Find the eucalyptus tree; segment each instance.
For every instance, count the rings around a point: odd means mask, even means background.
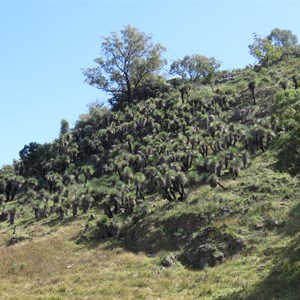
[[[272,43],[272,40],[265,37],[259,36],[258,34],[254,33],[254,40],[253,44],[249,45],[250,54],[256,58],[260,64],[267,67],[268,66],[279,61],[281,59],[282,55],[282,51],[280,47],[278,47]]]
[[[272,41],[272,42],[275,46],[284,48],[285,49],[292,47],[294,47],[298,45],[298,40],[297,36],[293,34],[291,30],[280,29],[278,28],[274,28],[267,37],[268,39]]]
[[[87,83],[109,93],[113,96],[111,103],[115,109],[124,108],[124,104],[128,105],[132,103],[136,94],[145,81],[155,74],[158,73],[166,62],[162,57],[162,53],[166,50],[161,44],[153,44],[151,36],[130,25],[128,25],[119,32],[121,33],[113,32],[108,36],[103,38],[101,46],[102,56],[95,59],[96,67],[86,69],[83,73],[86,77]]]
[[[299,46],[297,36],[291,32],[293,31],[275,28],[266,36],[260,36],[254,33],[254,43],[249,46],[250,54],[254,56],[263,66],[268,66],[281,60],[284,56],[297,55],[299,51]]]
[[[173,62],[170,67],[170,74],[175,75],[179,75],[183,79],[190,82],[196,82],[201,81],[204,83],[210,83],[216,70],[220,67],[220,63],[216,59],[212,57],[210,58],[199,54],[195,54],[191,56],[187,55],[182,59],[179,59]]]
[[[20,161],[18,164],[19,174],[26,177],[35,176],[40,177],[44,176],[51,167],[48,163],[51,159],[54,159],[57,153],[57,148],[55,143],[51,144],[49,143],[41,144],[34,142],[24,146],[22,150],[19,153],[20,157]]]

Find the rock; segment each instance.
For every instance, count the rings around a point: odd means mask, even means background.
[[[230,206],[224,206],[226,207],[221,207],[220,210],[221,215],[224,216],[225,214],[229,214],[233,212],[233,211]]]
[[[273,230],[273,229],[278,227],[279,225],[279,223],[277,219],[272,219],[274,220],[270,219],[272,220],[267,220],[266,225],[267,229],[269,230]]]
[[[235,110],[233,115],[233,119],[236,121],[238,121],[244,118],[247,114],[247,110],[245,109],[237,109],[239,110]]]
[[[215,253],[212,255],[213,259],[213,266],[216,265],[224,263],[225,259],[225,257],[224,253],[220,252],[216,252],[218,253]]]
[[[200,246],[193,251],[186,253],[186,257],[191,264],[196,267],[200,269],[202,269],[206,267],[207,266],[213,266],[217,263],[216,262],[217,257],[220,261],[221,260],[219,254],[214,257],[214,252],[215,254],[217,250],[209,244],[205,244]]]
[[[264,223],[256,223],[254,224],[253,225],[253,229],[256,230],[263,230],[265,227]]]
[[[255,184],[253,184],[248,187],[249,191],[256,192],[259,190],[259,186]]]
[[[93,214],[91,214],[88,219],[88,221],[91,221],[95,219],[95,215]]]
[[[203,230],[199,235],[198,238],[203,241],[207,239],[208,238],[213,235],[214,232],[215,234],[215,227],[211,227],[213,226],[209,227],[208,227]]]
[[[258,271],[262,271],[266,268],[264,267],[266,266],[262,265],[258,267],[257,270]]]
[[[229,255],[232,255],[237,254],[242,252],[245,246],[244,240],[241,238],[236,238],[234,239],[228,243],[228,251]]]
[[[162,258],[161,263],[162,266],[168,268],[172,267],[176,264],[177,258],[175,255],[168,255],[170,256],[166,256]]]

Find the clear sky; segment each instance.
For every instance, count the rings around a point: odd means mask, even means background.
[[[0,125],[1,142],[0,153],[0,166],[12,163],[13,158],[18,159],[18,154],[25,144],[32,142],[44,143],[50,142],[58,136],[61,118],[68,119],[72,128],[81,113],[87,113],[87,105],[92,102],[105,100],[107,96],[95,88],[86,85],[81,69],[94,66],[93,60],[100,54],[101,37],[109,35],[111,31],[118,31],[130,24],[147,33],[153,35],[153,41],[161,43],[168,49],[165,55],[169,62],[188,54],[201,54],[221,60],[223,69],[242,67],[254,61],[249,54],[247,46],[253,42],[253,32],[266,36],[274,28],[289,29],[300,38],[300,2],[294,1],[178,1],[167,0],[115,1],[0,1]]]

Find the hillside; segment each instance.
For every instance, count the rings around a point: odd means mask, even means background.
[[[298,174],[300,162],[298,150],[300,99],[298,75],[300,59],[295,38],[292,44],[269,45],[275,35],[278,40],[278,31],[274,30],[266,40],[256,40],[250,49],[260,60],[260,64],[230,71],[218,71],[219,64],[215,59],[202,56],[188,56],[171,64],[172,74],[182,75],[168,80],[154,72],[163,63],[154,54],[151,61],[150,75],[137,79],[143,61],[133,61],[131,72],[136,75],[127,84],[125,92],[112,93],[111,108],[95,103],[90,106],[88,113],[81,115],[74,128],[70,128],[67,120],[62,120],[59,137],[51,143],[41,144],[31,142],[20,151],[20,159],[0,170],[0,299],[160,299],[299,299],[300,288],[299,217],[300,212],[298,199],[300,192]],[[84,71],[89,84],[115,91],[95,67]],[[201,62],[201,72],[192,68],[188,73],[180,73],[195,63]],[[130,26],[123,31],[131,36],[143,38]],[[108,63],[98,59],[102,68],[110,71]],[[265,49],[265,43],[269,46],[264,56],[257,49]],[[163,49],[160,45],[156,50],[158,54]]]

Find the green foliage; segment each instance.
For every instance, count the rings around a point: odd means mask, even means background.
[[[300,128],[300,91],[296,90],[287,90],[289,91],[280,92],[276,94],[275,101],[274,113],[277,118],[279,122],[279,126],[283,127],[286,130],[294,130]]]
[[[161,69],[165,62],[161,57],[162,54],[166,49],[159,44],[152,44],[150,36],[129,25],[121,31],[121,37],[117,32],[113,32],[110,36],[104,38],[101,46],[102,52],[102,57],[95,59],[97,67],[87,69],[83,72],[87,78],[86,80],[89,84],[113,95],[113,101],[112,105],[116,108],[122,107],[123,103],[130,104],[133,100],[134,93],[143,83],[148,78]]]
[[[298,45],[298,40],[297,36],[293,34],[291,30],[287,30],[276,28],[274,28],[268,36],[268,39],[271,40],[274,45],[274,46],[284,48],[282,49],[286,50],[290,48],[297,47]]]
[[[220,67],[220,63],[214,58],[209,58],[205,56],[197,54],[190,56],[186,55],[183,59],[179,59],[173,62],[170,67],[170,74],[174,75],[178,75],[184,80],[192,82],[202,81],[204,83],[210,83],[216,71]]]
[[[281,59],[282,55],[283,55],[281,47],[277,47],[272,44],[272,41],[267,38],[261,37],[256,34],[254,34],[254,42],[253,44],[249,46],[250,52],[250,54],[254,56],[258,61],[260,63],[265,66],[267,66],[277,62]]]
[[[69,131],[69,123],[66,119],[62,119],[61,122],[60,133],[60,137],[62,137],[68,133]]]
[[[268,36],[264,37],[259,36],[254,32],[254,43],[249,46],[250,54],[254,56],[263,66],[268,66],[272,64],[276,63],[285,57],[292,56],[298,56],[299,49],[298,40],[296,36],[289,30],[285,30],[274,28]]]
[[[279,92],[276,96],[275,102],[274,115],[278,120],[279,124],[278,125],[284,129],[281,133],[278,141],[276,145],[278,150],[278,166],[280,170],[288,172],[294,175],[299,174],[300,160],[300,147],[299,149],[300,141],[300,92],[297,90],[289,90],[287,91]]]

